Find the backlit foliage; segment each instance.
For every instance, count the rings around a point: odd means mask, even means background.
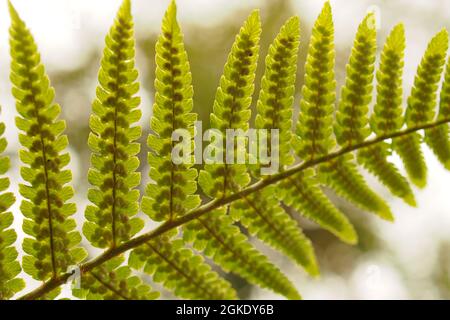
[[[345,213],[338,209],[323,190],[326,186],[349,202],[390,222],[395,218],[386,202],[370,188],[360,170],[360,165],[375,175],[390,192],[412,206],[416,205],[410,182],[422,188],[426,182],[426,167],[421,149],[421,142],[427,143],[445,167],[450,170],[450,144],[448,126],[450,119],[450,58],[447,63],[448,35],[444,29],[431,40],[418,68],[413,87],[404,109],[402,78],[406,41],[403,24],[395,26],[382,46],[380,64],[376,63],[377,36],[372,12],[368,14],[359,25],[349,57],[343,87],[336,88],[333,14],[330,4],[326,2],[314,25],[307,54],[303,88],[295,88],[298,54],[301,38],[299,17],[292,17],[285,22],[269,47],[257,96],[255,122],[251,122],[261,31],[261,20],[257,9],[250,14],[237,34],[219,81],[210,119],[211,127],[222,134],[228,129],[279,129],[279,146],[268,146],[266,152],[280,154],[280,171],[261,176],[262,165],[207,163],[200,167],[189,161],[180,164],[172,161],[172,133],[185,128],[193,135],[197,115],[192,111],[194,91],[189,63],[175,2],[171,2],[164,16],[156,47],[155,94],[147,146],[150,179],[140,200],[141,181],[138,157],[142,128],[136,124],[141,118],[140,104],[138,74],[135,64],[134,31],[130,0],[124,1],[106,38],[90,120],[89,146],[92,153],[87,181],[91,184],[82,232],[87,243],[104,251],[88,261],[73,217],[77,209],[70,201],[74,192],[70,186],[72,172],[66,168],[70,160],[64,121],[59,119],[60,106],[54,103],[54,94],[31,33],[10,3],[11,26],[10,31],[12,93],[15,99],[17,112],[16,125],[19,130],[21,175],[25,182],[19,188],[22,199],[20,210],[24,217],[23,260],[19,262],[12,213],[7,211],[16,199],[9,189],[8,157],[0,158],[0,300],[18,297],[25,286],[19,274],[22,270],[43,283],[36,289],[23,295],[24,299],[58,299],[61,287],[72,275],[73,267],[78,265],[81,274],[72,295],[82,299],[156,299],[160,295],[147,282],[156,283],[178,297],[186,299],[237,299],[239,294],[224,275],[231,273],[253,284],[273,291],[289,299],[300,299],[301,284],[294,283],[266,256],[253,245],[252,236],[281,252],[312,276],[319,275],[319,265],[311,242],[304,234],[296,218],[301,215],[350,245],[358,242],[358,235]],[[403,161],[408,177],[404,177],[388,157],[395,151]],[[159,226],[146,231],[144,218],[137,217],[141,209],[147,221]],[[294,117],[294,95],[300,93],[299,114]],[[226,147],[221,146],[213,156],[225,160]],[[0,138],[0,153],[6,149],[6,138]],[[194,160],[194,152],[184,160]],[[335,95],[338,89],[341,93],[338,102]],[[6,127],[0,124],[0,135]],[[187,144],[196,145],[193,138]]]

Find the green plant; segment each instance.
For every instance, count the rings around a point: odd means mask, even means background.
[[[159,295],[137,275],[142,271],[183,299],[232,299],[238,297],[233,287],[206,263],[203,257],[209,257],[226,272],[232,272],[252,283],[272,290],[290,299],[301,298],[295,286],[269,259],[253,247],[240,227],[286,255],[313,276],[319,273],[313,247],[293,218],[283,209],[288,206],[348,243],[357,243],[357,235],[349,220],[323,193],[321,186],[326,185],[351,202],[388,220],[394,220],[387,203],[371,190],[358,170],[357,163],[371,171],[392,193],[414,206],[414,196],[408,181],[386,157],[393,151],[401,155],[411,182],[422,188],[426,182],[426,167],[420,149],[422,138],[418,132],[424,130],[424,139],[447,169],[450,163],[450,141],[448,137],[450,73],[449,59],[440,96],[439,114],[435,118],[439,82],[445,62],[448,43],[447,31],[443,30],[432,39],[419,66],[404,116],[402,108],[402,75],[405,40],[403,25],[393,28],[382,50],[380,65],[376,73],[376,100],[373,113],[369,116],[376,57],[376,31],[370,23],[374,16],[370,13],[359,26],[347,67],[347,75],[335,116],[334,35],[331,7],[326,3],[314,26],[306,64],[306,72],[296,130],[292,131],[293,106],[297,57],[300,39],[299,20],[295,16],[285,23],[269,48],[257,104],[256,129],[279,129],[279,146],[268,151],[280,153],[280,172],[265,176],[259,174],[260,165],[230,164],[207,164],[199,171],[190,163],[175,164],[172,160],[172,133],[181,128],[194,134],[193,92],[189,62],[176,16],[176,4],[171,2],[162,22],[162,32],[156,45],[156,91],[148,143],[151,181],[140,204],[141,210],[160,226],[144,232],[144,221],[138,217],[141,178],[137,168],[141,128],[135,124],[140,118],[137,73],[134,63],[134,40],[130,0],[125,0],[106,39],[90,121],[89,145],[92,155],[88,179],[92,187],[89,191],[83,233],[91,245],[105,250],[98,256],[86,261],[86,251],[79,245],[81,237],[71,216],[76,212],[76,205],[67,201],[73,196],[70,170],[64,169],[71,159],[64,150],[68,144],[64,121],[57,119],[61,108],[53,102],[54,95],[32,36],[11,4],[11,78],[18,116],[15,123],[21,132],[21,175],[27,184],[19,186],[23,199],[20,209],[25,218],[23,228],[27,236],[22,245],[25,255],[20,266],[14,244],[17,235],[11,227],[13,215],[6,211],[15,201],[12,193],[4,192],[9,186],[8,177],[0,180],[0,299],[9,299],[26,287],[18,275],[22,269],[43,284],[20,299],[52,299],[58,296],[60,287],[73,275],[68,268],[78,263],[81,273],[81,287],[73,290],[75,297],[91,299],[155,299]],[[236,37],[217,90],[211,121],[211,127],[224,134],[227,129],[247,130],[249,126],[261,27],[258,11],[253,11]],[[0,161],[0,173],[5,174],[10,163],[4,156]],[[6,139],[0,140],[0,152],[6,148]],[[225,158],[224,146],[215,151]],[[200,193],[210,199],[201,201]]]

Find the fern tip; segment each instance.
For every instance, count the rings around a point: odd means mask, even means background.
[[[430,54],[440,54],[445,55],[448,48],[448,32],[446,28],[442,28],[431,40],[427,48],[427,52]]]
[[[287,20],[285,24],[285,27],[288,33],[298,33],[300,28],[300,18],[297,16],[293,16]]]
[[[259,30],[261,28],[261,24],[260,13],[259,9],[256,9],[251,12],[246,21],[245,26],[246,27],[252,30],[255,29]]]
[[[444,163],[444,165],[445,169],[450,170],[450,159],[448,160]]]
[[[302,297],[298,291],[294,289],[290,294],[286,295],[286,297],[290,300],[302,300]]]
[[[314,24],[314,28],[317,29],[321,29],[323,28],[331,33],[332,33],[334,28],[333,23],[332,11],[330,3],[327,1],[321,11]]]
[[[131,0],[123,0],[123,1],[119,10],[120,13],[128,17],[131,16]]]
[[[425,188],[426,184],[426,180],[427,179],[423,178],[410,177],[411,181],[414,185],[420,189],[421,189]]]
[[[382,208],[376,212],[380,218],[389,222],[394,222],[395,220],[395,219],[390,208],[387,206],[383,208]]]
[[[417,204],[415,198],[413,194],[407,194],[407,195],[403,197],[404,202],[411,206],[412,207],[417,207]]]
[[[356,245],[358,242],[358,236],[356,231],[352,225],[350,223],[349,228],[346,229],[348,230],[343,231],[339,236],[341,240],[350,245]]]
[[[386,41],[386,45],[390,48],[395,52],[399,52],[403,51],[406,45],[405,31],[404,24],[400,23],[395,26],[394,27],[390,33]]]
[[[327,1],[325,2],[319,17],[322,16],[325,18],[332,17],[332,10],[330,2],[331,1]]]
[[[17,11],[10,0],[8,0],[8,6],[10,17],[11,17],[13,21],[21,21],[20,17],[19,16]]]

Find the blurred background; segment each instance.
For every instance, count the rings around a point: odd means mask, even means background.
[[[437,161],[429,149],[423,147],[429,168],[428,186],[423,190],[415,190],[418,207],[413,209],[390,195],[375,179],[364,172],[373,188],[389,202],[396,217],[395,223],[385,222],[330,195],[342,210],[347,213],[359,232],[360,244],[353,246],[343,244],[330,234],[303,220],[299,222],[314,244],[321,270],[320,279],[311,279],[284,257],[255,240],[255,245],[270,257],[293,281],[305,299],[450,299],[450,179],[450,175]],[[70,142],[71,166],[78,210],[76,217],[81,223],[86,205],[87,179],[90,152],[87,147],[88,121],[97,81],[97,73],[105,36],[120,5],[120,0],[13,0],[14,5],[33,33],[56,92],[56,101],[61,104]],[[324,0],[178,0],[179,20],[185,35],[185,41],[193,75],[195,110],[207,126],[216,88],[230,47],[241,24],[252,9],[259,8],[262,16],[263,28],[258,79],[264,66],[263,62],[268,46],[284,21],[292,15],[300,15],[302,40],[299,58],[297,89],[303,83],[303,68],[312,25],[323,4]],[[376,10],[380,27],[378,38],[380,48],[392,26],[400,22],[405,22],[407,41],[404,80],[405,96],[409,94],[415,71],[428,41],[443,27],[450,28],[450,0],[336,0],[332,2],[336,34],[336,74],[339,88],[345,76],[345,68],[356,29],[368,10]],[[154,63],[154,46],[163,14],[168,4],[169,0],[133,0],[137,45],[137,66],[140,74],[144,137],[148,135],[153,93]],[[0,103],[2,107],[1,118],[7,125],[8,153],[12,161],[11,177],[14,190],[17,195],[17,181],[21,182],[18,157],[19,144],[14,122],[16,114],[9,79],[8,15],[6,1],[0,1]],[[240,279],[230,278],[242,298],[255,299],[276,299],[281,298],[271,292],[250,286]],[[18,244],[23,239],[21,215],[19,211],[20,196],[13,209],[15,216],[15,227],[19,234]],[[143,185],[148,182],[145,155],[147,149],[143,146],[141,154]],[[30,289],[40,284],[24,275]],[[394,155],[392,160],[402,167],[398,158]],[[62,295],[71,297],[67,287]],[[90,254],[94,255],[98,252],[90,248]],[[296,96],[296,109],[300,97]]]

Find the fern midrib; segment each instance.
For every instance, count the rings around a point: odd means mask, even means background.
[[[172,99],[175,92],[174,79],[174,64],[173,55],[171,50],[174,44],[174,27],[172,23],[171,27],[170,48],[170,62],[171,84],[171,91]],[[170,196],[169,199],[169,221],[172,221],[174,216],[173,208],[173,204],[174,200],[173,193],[174,188],[173,187],[174,174],[175,168],[174,169],[175,164],[171,161],[170,171],[171,169],[170,176],[170,181],[171,181],[169,191]],[[173,98],[171,102],[172,108],[172,132],[175,132],[176,128],[175,123],[175,102]],[[171,151],[174,147],[175,143],[171,138]]]
[[[120,84],[119,79],[122,72],[124,71],[121,62],[125,60],[126,56],[122,53],[122,49],[125,47],[125,43],[123,40],[126,36],[122,30],[121,26],[117,26],[117,31],[120,35],[119,39],[111,39],[117,43],[117,52],[112,51],[117,55],[117,61],[120,61],[117,65],[117,70],[115,73],[116,77],[114,80],[117,87],[114,93],[114,97],[116,103],[114,107],[114,120],[113,149],[113,164],[114,164],[112,172],[113,183],[112,194],[112,198],[113,198],[111,211],[112,217],[112,235],[113,239],[112,248],[116,247],[117,243],[117,232],[116,227],[117,214],[116,210],[117,194],[117,171],[117,135],[118,127],[117,123],[118,113],[117,104],[119,103],[120,97],[118,94],[118,89],[120,88]]]
[[[349,138],[347,142],[348,145],[352,145],[355,139],[357,143],[358,141],[359,136],[358,138],[357,130],[355,130],[355,125],[357,125],[360,123],[355,119],[362,120],[357,118],[356,113],[357,115],[356,108],[357,104],[356,103],[352,101],[350,109],[351,109],[350,115],[350,119],[349,132],[350,130]],[[360,62],[360,59],[356,61]],[[369,52],[370,53],[366,53],[366,55],[371,53]],[[368,45],[370,44],[365,43]],[[352,82],[352,79],[348,79],[351,80]],[[362,82],[361,78],[360,81]],[[364,127],[364,126],[365,125],[361,126]],[[363,85],[364,87],[364,82]]]
[[[223,191],[222,198],[226,197],[228,189],[228,174],[229,174],[227,161],[226,158],[226,148],[224,154],[223,152],[224,164],[224,176]],[[228,123],[228,128],[234,128],[233,124],[233,120],[234,114],[236,110],[236,100],[237,96],[236,91],[232,94],[231,106],[230,117]],[[238,82],[235,78],[232,83],[237,88],[239,88]],[[238,73],[241,74],[241,72]],[[233,145],[234,147],[234,142]],[[234,156],[234,151],[233,154]]]
[[[39,108],[37,108],[37,102],[35,98],[39,93],[38,93],[33,85],[33,81],[30,70],[31,70],[35,67],[29,57],[25,57],[25,67],[24,73],[30,85],[32,95],[31,96],[32,103],[36,114],[36,119],[38,126],[39,137],[42,147],[41,154],[43,158],[44,180],[46,199],[46,204],[48,212],[49,239],[50,241],[50,251],[52,266],[52,274],[54,279],[58,276],[56,264],[55,251],[54,239],[53,224],[53,218],[52,207],[50,201],[50,197],[49,178],[47,166],[47,159],[45,139],[43,138],[42,131],[42,124],[39,117]],[[24,47],[28,47],[29,43],[20,41]]]
[[[278,106],[282,105],[280,102],[284,95],[282,88],[278,83],[279,82],[274,82],[275,84],[275,102],[273,108],[274,111],[279,111],[277,110],[283,111],[282,107],[278,109]],[[274,116],[275,117],[270,117],[271,123],[270,129],[278,129],[281,127],[280,124],[280,114],[276,112]],[[288,56],[282,56],[282,58],[278,61],[277,61],[280,65],[287,60]],[[272,145],[271,143],[267,144],[268,154],[273,152],[272,151]],[[272,133],[271,130],[268,136],[269,140],[270,141],[271,141],[271,137]],[[281,70],[280,70],[276,72],[277,76],[280,77],[280,74]],[[280,50],[277,50],[277,54],[279,54]]]
[[[357,121],[355,121],[355,113],[356,105],[353,101],[351,104],[350,120],[349,131],[350,131],[349,138],[347,142],[348,145],[352,145],[353,144],[353,140],[357,140],[354,128],[354,125],[357,124]]]
[[[45,151],[45,146],[41,131],[41,125],[38,119],[39,127],[40,138],[42,145],[42,153],[44,164],[44,175],[45,185],[46,199],[47,209],[49,213],[48,223],[49,225],[49,232],[50,242],[51,256],[53,275],[53,277],[57,277],[56,264],[54,248],[53,222],[52,219],[53,219],[52,215],[53,215],[51,206],[50,201],[50,195],[48,181],[47,158]],[[34,97],[33,100],[34,103]]]
[[[315,156],[317,152],[316,147],[317,132],[319,131],[319,124],[317,115],[315,114],[313,117],[313,122],[314,124],[312,138],[312,149],[311,154],[309,158],[311,160],[315,159]],[[319,86],[317,90],[317,92],[318,92],[316,101],[317,101],[314,106],[316,112],[319,107],[320,107],[319,103],[320,99],[324,92],[326,92],[322,86]],[[320,84],[323,81],[319,81]]]
[[[117,148],[117,118],[118,114],[117,109],[117,103],[119,98],[117,95],[117,89],[115,93],[114,93],[116,104],[114,108],[114,124],[113,147],[113,164],[114,164],[112,172],[113,184],[112,195],[113,199],[112,204],[112,234],[113,240],[112,247],[115,247],[117,243],[116,234],[116,193],[117,179],[116,174],[117,160],[116,156]],[[118,50],[117,54],[118,58],[118,61],[122,61],[123,57],[120,49],[123,44],[121,40],[118,43]],[[119,87],[118,80],[120,74],[120,70],[121,66],[119,62],[117,69],[117,77],[115,80],[117,87]]]
[[[148,242],[145,244],[167,263],[181,275],[185,278],[190,282],[191,282],[195,285],[197,289],[199,289],[204,293],[211,298],[215,299],[215,295],[212,293],[207,289],[203,287],[203,283],[196,281],[193,279],[162,253],[159,251],[153,246]]]
[[[450,118],[446,118],[418,126],[409,128],[386,135],[380,136],[351,146],[345,147],[321,157],[302,162],[267,178],[259,181],[227,197],[213,200],[198,207],[187,214],[182,216],[177,219],[164,223],[155,229],[144,234],[131,239],[125,242],[113,249],[108,250],[92,260],[85,263],[80,266],[81,272],[87,272],[117,256],[129,250],[144,244],[149,241],[192,220],[197,219],[203,215],[242,198],[242,197],[253,193],[277,182],[284,180],[297,173],[339,157],[351,152],[377,144],[386,140],[410,135],[415,133],[420,130],[424,130],[450,124]],[[18,298],[21,300],[31,300],[36,299],[51,291],[66,282],[73,273],[65,273],[58,277],[45,282],[41,286]]]
[[[107,289],[109,290],[120,297],[124,300],[131,300],[133,299],[126,296],[121,292],[112,286],[110,283],[103,281],[99,275],[92,271],[90,271],[91,275],[103,286]]]

